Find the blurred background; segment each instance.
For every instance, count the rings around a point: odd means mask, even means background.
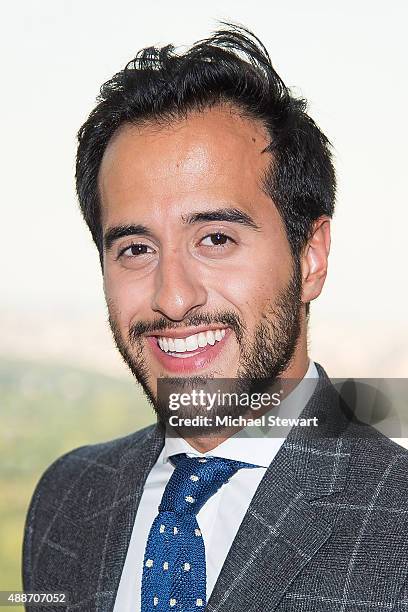
[[[334,144],[339,185],[329,275],[323,295],[311,306],[310,353],[334,377],[406,377],[408,372],[407,275],[407,196],[405,188],[407,127],[405,117],[407,105],[407,6],[402,0],[389,3],[367,0],[328,3],[323,0],[282,2],[229,0],[194,3],[183,0],[143,3],[132,1],[22,0],[3,6],[0,41],[2,88],[0,121],[1,125],[2,208],[0,299],[0,590],[20,589],[20,553],[24,518],[34,486],[43,471],[58,455],[80,445],[114,438],[154,421],[153,414],[117,354],[109,332],[97,251],[78,211],[74,188],[76,132],[92,108],[100,85],[126,64],[143,45],[174,43],[182,47],[208,35],[221,19],[242,23],[254,31],[267,46],[276,69],[289,87],[309,100],[309,112]]]

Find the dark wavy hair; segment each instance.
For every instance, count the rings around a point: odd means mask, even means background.
[[[96,106],[79,130],[76,169],[76,187],[82,214],[91,232],[102,262],[103,246],[97,178],[104,151],[115,132],[125,123],[136,124],[173,121],[186,116],[192,111],[201,111],[216,105],[230,104],[245,116],[262,122],[270,134],[270,144],[267,149],[272,155],[270,167],[264,178],[264,189],[273,201],[283,220],[293,255],[298,259],[300,251],[309,239],[313,221],[322,215],[333,216],[336,182],[330,142],[306,112],[307,104],[305,100],[294,96],[274,69],[267,51],[259,39],[245,28],[222,22],[222,28],[206,39],[196,43],[184,53],[177,53],[172,45],[142,49],[123,69],[102,85]]]

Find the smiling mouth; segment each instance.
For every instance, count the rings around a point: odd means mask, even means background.
[[[207,330],[182,338],[163,336],[156,337],[157,344],[161,351],[172,357],[181,358],[191,357],[200,353],[208,347],[211,347],[222,341],[226,333],[226,329],[218,329],[214,330]]]

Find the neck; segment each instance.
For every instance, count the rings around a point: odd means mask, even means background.
[[[289,365],[279,378],[287,380],[288,384],[285,388],[285,393],[291,392],[304,377],[309,367],[309,360],[307,352],[306,342],[298,344],[299,354],[297,355],[298,350],[295,351],[294,357]],[[223,442],[235,434],[243,428],[241,427],[228,427],[210,436],[202,436],[198,435],[193,437],[183,436],[190,446],[202,453],[208,452],[219,446]],[[256,411],[256,417],[260,417],[271,409],[269,405],[263,409]]]

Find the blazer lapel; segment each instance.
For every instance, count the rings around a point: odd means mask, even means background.
[[[129,544],[138,506],[140,501],[146,479],[162,449],[164,441],[163,433],[157,426],[153,426],[142,441],[138,441],[130,450],[125,453],[120,462],[119,474],[111,484],[114,498],[106,535],[104,539],[105,544],[103,550],[99,550],[100,558],[94,562],[99,564],[98,579],[96,584],[90,585],[90,591],[96,592],[97,612],[113,610],[116,595]],[[92,527],[97,530],[97,525],[89,525],[91,534]]]
[[[323,369],[319,366],[320,379],[312,397],[301,415],[305,417],[317,416],[319,420],[318,433],[311,433],[309,428],[296,427],[292,429],[283,445],[269,467],[252,500],[223,566],[206,608],[209,612],[256,611],[270,612],[276,608],[290,584],[327,540],[332,532],[331,517],[322,513],[311,505],[312,500],[341,490],[346,484],[351,441],[342,435],[347,429],[347,420],[338,403],[338,397]]]

